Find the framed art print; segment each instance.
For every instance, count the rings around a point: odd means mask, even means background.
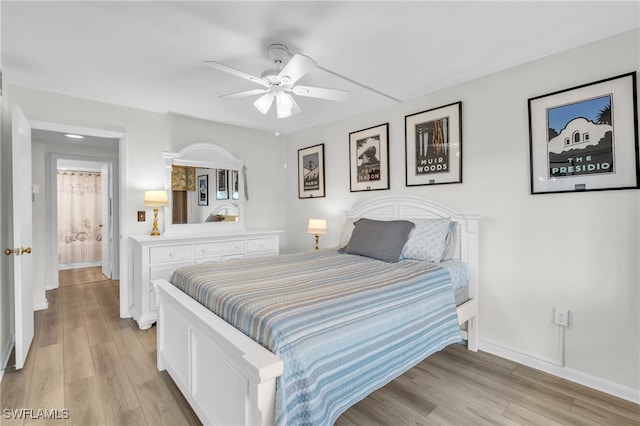
[[[298,150],[298,176],[299,198],[316,198],[325,197],[324,153],[324,144],[320,144]]]
[[[636,73],[634,72],[528,99],[531,185],[531,194],[638,188],[638,133],[636,89]]]
[[[239,198],[239,170],[232,170],[230,171],[231,175],[231,183],[232,199],[234,200],[238,200]]]
[[[461,102],[457,102],[448,105],[405,116],[406,186],[411,186],[456,183],[462,183],[462,145]]]
[[[354,132],[349,134],[350,181],[350,192],[389,189],[389,135],[388,123]]]
[[[208,206],[208,175],[200,175],[197,177],[198,185],[198,206]]]
[[[225,200],[229,199],[228,178],[228,170],[224,169],[217,169],[217,183],[216,200]]]

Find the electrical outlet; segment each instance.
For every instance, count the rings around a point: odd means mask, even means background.
[[[554,323],[561,326],[568,326],[569,320],[569,310],[566,308],[559,307],[555,307],[554,314]]]

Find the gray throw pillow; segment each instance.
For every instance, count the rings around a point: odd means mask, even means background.
[[[373,258],[389,262],[397,262],[410,233],[415,226],[413,222],[403,220],[389,221],[380,221],[362,218],[355,222],[353,231],[349,242],[344,249],[344,252]]]

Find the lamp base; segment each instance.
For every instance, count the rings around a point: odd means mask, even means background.
[[[319,234],[315,234],[315,250],[319,250]]]
[[[150,235],[153,236],[159,236],[161,235],[160,231],[158,227],[158,208],[154,208],[154,220],[152,229]]]

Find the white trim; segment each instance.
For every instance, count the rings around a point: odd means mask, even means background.
[[[4,372],[7,367],[8,363],[14,344],[14,335],[11,333],[5,347],[1,353],[0,362],[0,384],[3,378]]]
[[[119,160],[118,164],[119,176],[118,182],[119,188],[119,216],[118,220],[119,234],[119,258],[118,277],[114,274],[113,279],[119,279],[120,311],[120,318],[129,318],[132,316],[131,309],[133,302],[129,296],[129,283],[128,250],[129,246],[127,241],[128,233],[127,206],[128,208],[128,186],[127,171],[128,165],[127,142],[127,135],[123,134],[119,140]]]
[[[92,267],[101,266],[102,262],[100,260],[96,261],[84,262],[79,262],[62,264],[58,264],[58,270],[65,270],[74,269],[87,268]]]
[[[640,404],[640,390],[629,387],[573,369],[557,365],[552,361],[543,360],[488,342],[480,340],[479,350],[495,355],[500,357],[553,375],[558,377],[628,401],[638,404]]]
[[[66,124],[57,123],[33,120],[30,121],[31,127],[35,129],[51,131],[63,133],[69,133],[80,134],[88,136],[117,139],[121,138],[124,134],[123,132],[84,127]]]
[[[47,310],[49,306],[48,302],[49,301],[45,299],[45,301],[40,303],[35,303],[34,306],[34,311]]]

